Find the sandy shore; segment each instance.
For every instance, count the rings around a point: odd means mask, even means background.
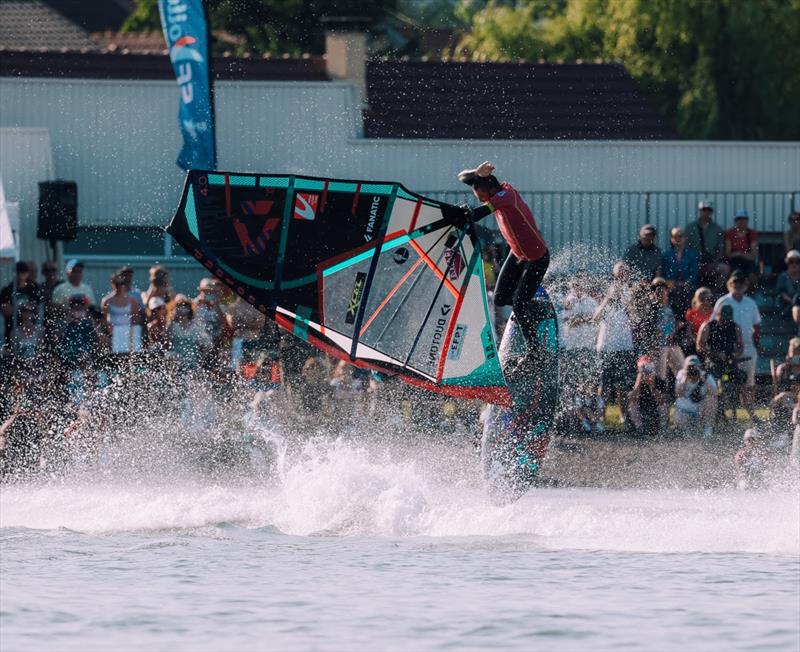
[[[733,457],[741,442],[742,427],[718,436],[709,444],[698,439],[683,438],[671,433],[659,439],[643,439],[616,432],[599,435],[558,437],[552,442],[541,472],[544,481],[559,486],[581,486],[620,489],[689,489],[732,488],[736,485]],[[770,477],[782,484],[798,472],[787,468],[788,454],[774,455],[770,469]]]

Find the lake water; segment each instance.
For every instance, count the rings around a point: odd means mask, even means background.
[[[454,464],[463,451],[443,447],[404,453],[340,442],[315,445],[284,468],[278,482],[239,477],[221,480],[171,470],[161,475],[74,476],[47,483],[7,485],[0,492],[0,650],[437,650],[452,649],[565,650],[800,650],[800,499],[795,488],[760,492],[614,491],[591,489],[535,489],[513,505],[494,505],[486,497],[469,463]]]

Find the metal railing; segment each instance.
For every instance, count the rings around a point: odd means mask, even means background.
[[[647,223],[654,224],[658,231],[658,244],[663,247],[669,244],[669,230],[675,226],[683,226],[696,219],[698,201],[705,200],[713,202],[715,209],[715,221],[725,228],[732,226],[734,212],[742,208],[750,213],[750,226],[760,232],[783,232],[787,227],[787,217],[791,210],[800,208],[800,190],[786,192],[748,191],[729,192],[724,191],[519,191],[536,216],[543,233],[554,251],[579,243],[602,247],[610,251],[620,253],[637,239],[640,226]],[[451,203],[474,200],[468,190],[462,191],[429,191],[420,194]],[[496,224],[491,217],[483,221],[484,226],[496,228]]]

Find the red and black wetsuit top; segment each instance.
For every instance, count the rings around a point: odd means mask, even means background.
[[[488,202],[473,212],[474,219],[480,219],[493,212],[495,214],[500,231],[515,257],[520,260],[533,261],[538,260],[544,256],[547,251],[547,245],[536,223],[533,213],[522,198],[519,192],[508,183],[503,181],[500,189],[491,197]]]

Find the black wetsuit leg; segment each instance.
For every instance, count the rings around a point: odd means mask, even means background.
[[[509,254],[501,269],[496,282],[494,298],[495,304],[499,306],[512,305],[516,321],[518,322],[527,342],[533,341],[537,324],[540,319],[536,309],[537,305],[533,298],[540,285],[549,266],[550,259],[548,250],[540,259],[533,261],[523,261],[516,258],[513,253]]]

